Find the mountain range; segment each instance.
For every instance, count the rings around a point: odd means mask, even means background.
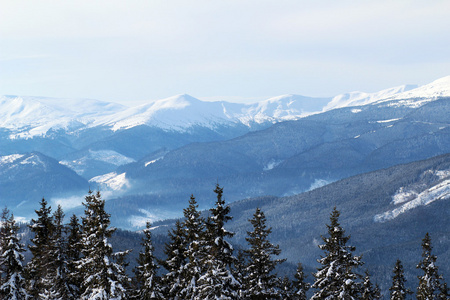
[[[247,232],[253,230],[250,222],[257,207],[263,211],[267,219],[267,225],[273,229],[268,239],[273,243],[279,245],[282,250],[281,257],[285,258],[293,266],[300,262],[309,270],[314,270],[318,265],[316,260],[323,254],[317,245],[324,243],[320,237],[326,235],[331,210],[335,207],[341,212],[340,221],[347,234],[351,236],[349,244],[356,246],[355,254],[363,256],[364,265],[363,270],[368,269],[374,276],[374,282],[381,284],[383,290],[387,291],[391,282],[391,272],[396,259],[401,259],[405,268],[408,284],[412,289],[416,284],[418,272],[415,267],[421,256],[421,241],[427,232],[432,236],[433,252],[438,257],[437,264],[441,273],[448,279],[450,275],[450,225],[448,221],[448,214],[450,210],[450,154],[446,154],[428,159],[395,166],[346,178],[305,193],[285,197],[269,196],[256,197],[237,201],[230,204],[230,213],[233,218],[227,225],[227,229],[235,233],[232,240],[236,248],[248,248],[246,240]],[[169,228],[174,226],[175,220],[166,220],[153,223],[153,235],[166,236]],[[224,193],[226,199],[230,191],[225,188]],[[208,211],[203,211],[203,216],[208,217]],[[188,198],[183,203],[187,206]],[[113,201],[107,205],[115,205]]]
[[[118,226],[125,228],[142,225],[141,219],[159,219],[179,215],[187,197],[192,193],[196,195],[202,208],[211,206],[210,187],[218,181],[227,188],[230,201],[264,195],[285,196],[298,194],[347,177],[450,152],[450,75],[420,87],[406,85],[373,93],[354,92],[330,98],[314,98],[295,95],[286,95],[251,104],[243,104],[224,102],[205,102],[187,95],[180,95],[130,108],[113,103],[91,100],[57,99],[33,97],[4,96],[0,98],[0,164],[1,202],[5,202],[16,215],[28,218],[34,213],[20,203],[25,201],[37,203],[43,196],[66,207],[78,206],[89,187],[102,190],[110,202]],[[22,164],[27,157],[37,157],[46,164]],[[75,183],[68,188],[67,182]]]

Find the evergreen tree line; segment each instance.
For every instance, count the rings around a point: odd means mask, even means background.
[[[40,209],[36,210],[37,218],[31,220],[29,227],[33,235],[29,248],[32,259],[24,266],[25,247],[21,242],[14,216],[5,208],[1,215],[0,240],[0,299],[99,299],[266,299],[307,299],[311,295],[310,299],[381,299],[381,292],[377,285],[372,283],[368,271],[363,275],[358,272],[363,264],[361,256],[354,256],[355,247],[348,245],[349,237],[339,223],[339,212],[335,207],[330,215],[327,236],[322,236],[323,244],[319,245],[324,254],[318,261],[320,266],[314,274],[314,284],[308,284],[300,262],[293,280],[276,276],[275,267],[285,261],[277,258],[282,251],[268,240],[272,229],[267,226],[264,213],[258,207],[250,221],[254,230],[247,232],[248,249],[235,252],[229,241],[234,234],[226,230],[224,225],[231,219],[229,207],[223,198],[223,188],[216,184],[215,191],[217,199],[207,218],[202,217],[195,198],[191,196],[188,207],[183,210],[184,218],[176,223],[174,228],[168,232],[169,241],[165,246],[166,259],[160,260],[154,256],[150,222],[143,231],[142,245],[132,279],[126,273],[128,251],[114,252],[108,241],[115,229],[110,227],[110,215],[104,211],[105,202],[99,193],[89,192],[84,201],[85,210],[81,222],[76,215],[71,216],[69,224],[63,224],[64,214],[60,206],[53,212],[44,198],[40,203]],[[420,300],[449,299],[448,289],[436,265],[436,256],[432,254],[431,238],[427,233],[422,243],[422,258],[416,268],[423,270],[415,296]],[[413,293],[406,288],[401,261],[397,260],[393,270],[392,285],[389,290],[390,299],[407,299]]]

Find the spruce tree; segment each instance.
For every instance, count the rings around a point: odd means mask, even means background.
[[[381,292],[378,286],[377,285],[373,286],[370,276],[369,272],[366,270],[364,279],[363,284],[363,286],[361,298],[363,300],[373,300],[380,299],[381,297]]]
[[[31,260],[27,265],[27,270],[28,292],[34,299],[38,299],[38,297],[44,297],[49,294],[53,284],[49,279],[54,270],[54,263],[52,255],[52,245],[51,240],[54,229],[53,217],[51,213],[51,207],[47,205],[47,201],[43,198],[40,203],[41,206],[39,210],[35,210],[38,219],[32,219],[29,228],[34,235],[29,246],[32,256]]]
[[[234,233],[227,231],[224,227],[225,223],[233,218],[229,215],[230,209],[223,198],[223,189],[217,184],[214,191],[218,197],[214,207],[209,210],[211,214],[206,224],[206,231],[205,235],[206,245],[205,249],[207,254],[202,261],[205,267],[205,271],[199,279],[198,294],[195,299],[203,299],[207,300],[214,299],[239,299],[239,289],[241,285],[235,278],[231,271],[231,265],[237,260],[233,255],[233,246],[225,239],[233,237]]]
[[[81,251],[82,247],[81,242],[81,227],[78,220],[77,216],[73,214],[67,227],[66,226],[67,234],[66,261],[67,275],[67,281],[69,292],[68,299],[72,300],[79,299],[81,294],[81,287],[83,279],[83,274],[79,271],[77,267],[77,263],[81,257]]]
[[[3,282],[0,286],[0,299],[28,299],[29,297],[26,288],[26,283],[23,276],[24,270],[23,264],[24,258],[23,252],[25,252],[25,246],[21,244],[18,235],[19,228],[17,225],[12,214],[8,219],[4,220],[5,214],[3,214],[1,228],[5,235],[1,237],[4,238],[4,244],[0,252],[0,267],[2,271]]]
[[[422,270],[423,274],[420,276],[418,276],[419,282],[417,289],[417,300],[428,300],[439,299],[439,295],[443,289],[443,277],[439,273],[436,264],[437,257],[431,253],[432,249],[431,242],[431,238],[427,232],[422,242],[422,260],[417,266],[417,268]]]
[[[7,245],[7,238],[9,235],[7,228],[4,226],[0,226],[0,253],[2,253],[3,249],[5,249]],[[8,208],[6,206],[5,209],[4,207],[0,216],[0,224],[6,224],[8,221],[10,217],[10,213]],[[4,273],[0,265],[0,287],[3,284],[4,280],[4,276],[1,275]],[[0,264],[1,266],[2,258],[0,255]]]
[[[317,261],[322,265],[314,275],[316,280],[312,286],[317,290],[314,294],[311,299],[359,299],[361,290],[361,284],[359,280],[361,276],[355,273],[354,269],[362,264],[360,256],[353,256],[352,252],[355,251],[355,247],[346,245],[351,236],[346,236],[344,230],[339,223],[339,212],[335,207],[332,212],[330,218],[330,225],[327,225],[328,233],[328,237],[321,237],[325,243],[318,247],[325,252],[325,256]]]
[[[266,217],[259,207],[257,208],[252,219],[249,220],[253,227],[253,231],[247,233],[248,237],[246,239],[250,245],[250,249],[245,251],[248,256],[249,262],[246,268],[247,275],[245,289],[247,294],[246,298],[251,299],[279,299],[281,280],[274,272],[276,266],[286,260],[284,259],[274,259],[273,256],[278,256],[281,252],[278,245],[273,245],[268,239],[269,234],[271,233],[272,229],[267,227],[266,222]]]
[[[184,218],[183,224],[184,234],[184,241],[187,248],[185,252],[186,262],[183,271],[183,278],[181,284],[181,296],[185,299],[193,299],[197,292],[197,285],[203,269],[202,260],[205,255],[204,251],[205,247],[204,231],[205,229],[205,221],[198,210],[198,205],[193,195],[191,195],[189,202],[189,206],[183,210]]]
[[[293,299],[291,300],[297,299],[294,297],[293,284],[290,279],[286,276],[284,276],[281,280],[279,290],[279,298],[282,299]],[[267,299],[271,299],[269,298],[264,298]]]
[[[310,284],[305,281],[307,276],[304,274],[303,269],[303,265],[300,263],[298,263],[297,270],[296,269],[295,279],[293,283],[293,295],[292,299],[299,300],[306,300],[307,298],[306,294],[307,292],[310,288]]]
[[[149,222],[146,222],[146,227],[143,231],[144,237],[141,245],[143,246],[143,251],[139,253],[139,256],[137,260],[137,265],[134,271],[136,280],[136,288],[135,299],[145,300],[156,299],[164,299],[164,298],[161,292],[160,280],[157,275],[157,271],[158,267],[153,252],[154,252],[154,248],[152,244],[151,234],[150,230],[151,226]]]
[[[233,265],[232,272],[233,275],[237,281],[241,283],[241,288],[239,291],[239,297],[244,298],[246,294],[246,291],[244,287],[247,285],[247,281],[248,275],[247,270],[246,268],[249,262],[248,257],[244,249],[239,249],[236,258],[236,260]]]
[[[169,236],[170,242],[166,244],[164,252],[167,256],[166,260],[161,262],[163,266],[168,272],[162,277],[163,290],[163,294],[166,299],[183,299],[181,295],[183,276],[183,269],[186,262],[185,251],[185,246],[184,231],[181,222],[177,220],[175,228],[169,231]]]
[[[85,207],[85,214],[82,219],[81,250],[83,257],[78,261],[77,266],[83,275],[82,290],[81,299],[95,299],[100,300],[113,299],[120,300],[129,298],[123,285],[124,267],[114,261],[114,255],[112,246],[107,242],[115,230],[115,228],[109,228],[110,222],[110,215],[106,213],[104,208],[105,202],[101,197],[100,192],[94,193],[90,190],[83,204]]]
[[[406,287],[406,280],[404,276],[404,272],[402,263],[398,258],[395,265],[393,271],[392,286],[389,288],[390,292],[390,299],[393,300],[402,300],[406,299],[407,295],[413,293],[408,289]]]
[[[68,284],[67,275],[66,246],[66,242],[64,239],[64,227],[63,223],[64,217],[64,213],[61,206],[59,204],[53,215],[54,227],[50,242],[51,246],[50,251],[51,251],[50,255],[54,266],[53,271],[50,278],[52,285],[50,298],[55,300],[59,299],[63,300],[70,299],[70,295],[71,295]]]

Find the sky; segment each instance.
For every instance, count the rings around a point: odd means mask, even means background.
[[[295,94],[318,97],[330,97],[350,91],[374,92],[403,84],[425,84],[450,74],[450,1],[379,0],[375,1],[297,0],[258,1],[250,0],[193,0],[173,1],[169,0],[47,1],[0,0],[0,95],[17,95],[96,99],[132,105],[185,93],[204,100],[225,100],[239,102],[251,102],[285,94]]]

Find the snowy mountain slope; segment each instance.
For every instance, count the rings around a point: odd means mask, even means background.
[[[274,123],[278,121],[290,120],[294,120],[322,110],[323,106],[330,101],[330,98],[314,98],[290,94],[271,98],[254,104],[249,105],[242,110],[246,113],[241,115],[237,114],[236,116],[244,123],[256,122],[259,123],[266,121],[270,121]]]
[[[130,184],[125,175],[127,175],[124,173],[120,174],[114,173],[116,172],[112,172],[107,174],[101,175],[94,177],[89,180],[90,183],[94,183],[98,185],[98,189],[100,189],[103,191],[107,191],[111,190],[115,191],[119,191],[130,187]]]
[[[209,128],[214,127],[214,124],[222,124],[228,121],[236,122],[226,114],[221,102],[203,102],[195,98],[185,94],[176,96],[131,108],[113,115],[101,119],[94,124],[110,126],[115,131],[122,129],[128,129],[136,126],[143,125],[153,126],[171,130],[180,130],[194,126],[204,126]]]
[[[79,176],[72,170],[60,164],[54,159],[37,152],[32,153],[16,154],[4,156],[0,156],[0,205],[4,207],[6,206],[13,211],[15,215],[22,216],[30,216],[34,211],[35,206],[42,197],[49,199],[53,196],[60,195],[65,195],[87,190],[89,186],[88,182]]]
[[[124,106],[118,104],[88,99],[64,99],[37,97],[3,96],[0,99],[0,128],[10,129],[12,133],[10,138],[28,138],[45,135],[50,130],[57,130],[62,129],[66,131],[75,130],[83,127],[101,116],[107,115],[124,109]]]
[[[404,212],[396,218],[380,222],[375,222],[374,217],[393,207],[393,198],[402,187],[421,187],[422,192],[444,183],[450,174],[450,153],[440,156],[358,175],[334,182],[323,187],[304,193],[287,197],[266,196],[246,199],[230,203],[230,213],[233,219],[227,223],[227,229],[235,233],[232,242],[240,246],[249,247],[246,241],[247,233],[252,228],[249,222],[257,207],[262,210],[267,218],[267,224],[273,229],[270,238],[272,243],[280,245],[281,256],[294,264],[299,262],[312,269],[317,267],[317,259],[323,253],[317,246],[322,243],[321,236],[328,232],[325,224],[329,224],[330,213],[335,205],[340,212],[340,223],[351,238],[349,244],[357,247],[354,254],[363,255],[364,268],[372,271],[375,276],[374,281],[384,286],[384,290],[388,289],[391,283],[390,276],[394,262],[399,257],[404,263],[408,283],[414,286],[417,279],[416,266],[421,254],[421,241],[427,231],[431,235],[440,270],[446,276],[450,275],[450,224],[447,219],[450,206],[450,199],[440,199]],[[175,220],[152,222],[155,227],[153,234],[166,234],[168,229],[173,226]],[[223,182],[225,199],[229,202],[233,188]],[[128,205],[140,208],[139,204],[146,203],[132,198]],[[209,198],[214,199],[213,191],[209,191]],[[187,206],[187,195],[183,205]]]
[[[392,197],[391,205],[396,206],[395,208],[391,208],[385,212],[378,214],[374,216],[374,221],[379,222],[385,222],[396,218],[402,214],[406,213],[410,210],[415,209],[419,207],[428,205],[435,201],[442,200],[450,200],[450,169],[448,170],[441,170],[437,171],[433,170],[428,170],[421,174],[421,178],[428,176],[434,176],[440,179],[432,184],[425,185],[423,184],[419,185],[416,183],[413,185],[409,185],[405,187],[400,187],[396,193]]]
[[[423,101],[432,101],[440,97],[450,96],[450,76],[446,76],[431,83],[417,88],[410,85],[406,85],[388,89],[375,93],[352,92],[331,98],[314,98],[295,95],[285,95],[272,98],[252,104],[231,103],[222,101],[212,102],[202,101],[185,94],[150,102],[140,106],[128,108],[118,104],[100,101],[83,99],[63,99],[36,97],[0,96],[0,128],[4,128],[10,131],[9,138],[13,139],[45,136],[48,132],[60,130],[72,133],[76,130],[106,126],[114,131],[124,130],[143,125],[169,130],[185,131],[189,128],[196,127],[202,127],[212,129],[222,126],[233,126],[240,124],[250,127],[254,124],[267,123],[271,124],[287,120],[295,120],[313,113],[351,106],[358,106],[394,100],[398,102],[390,105],[422,105]]]
[[[428,84],[418,87],[414,89],[405,91],[401,93],[395,95],[389,98],[385,99],[386,100],[412,99],[417,98],[427,98],[431,100],[435,100],[436,98],[443,97],[450,97],[450,76],[447,76],[436,80]]]
[[[110,126],[114,131],[122,129],[128,129],[136,126],[143,125],[153,126],[171,130],[183,130],[190,127],[196,126],[200,126],[212,129],[219,125],[226,125],[240,123],[250,126],[254,123],[260,124],[266,122],[274,123],[285,120],[296,119],[308,113],[320,111],[321,107],[330,100],[327,98],[313,98],[294,95],[286,95],[268,99],[254,104],[245,104],[231,103],[222,101],[212,102],[205,102],[188,95],[183,94],[128,109],[111,116],[107,116],[98,120],[94,125],[103,125]]]
[[[357,91],[339,95],[334,97],[323,109],[323,111],[327,111],[333,109],[345,107],[358,106],[370,104],[383,99],[389,98],[400,93],[411,90],[417,88],[417,85],[404,85],[400,86],[387,89],[377,92],[373,93],[357,92]]]
[[[97,151],[89,149],[85,151],[80,151],[67,156],[60,163],[70,168],[76,172],[81,176],[86,178],[90,178],[95,176],[100,173],[98,172],[113,171],[119,166],[130,163],[134,162],[135,160],[131,158],[121,154],[113,150],[101,150]]]

